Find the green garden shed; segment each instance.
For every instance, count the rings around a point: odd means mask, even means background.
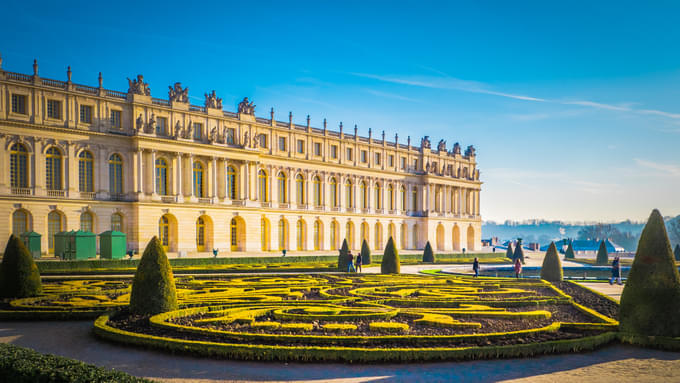
[[[115,230],[106,231],[99,234],[100,240],[100,259],[121,259],[125,256],[127,247],[126,240],[126,234]]]
[[[69,255],[68,259],[78,259],[76,260],[84,259],[95,258],[97,253],[97,245],[95,233],[78,230],[79,231],[72,232],[69,237],[70,241]]]
[[[64,259],[68,259],[69,237],[70,233],[66,231],[55,233],[54,238],[54,256]]]
[[[34,259],[37,259],[41,257],[41,235],[33,231],[25,232],[20,235],[22,240],[27,248]]]

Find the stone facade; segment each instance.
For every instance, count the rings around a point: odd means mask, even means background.
[[[381,250],[391,234],[400,249],[422,249],[428,239],[437,251],[479,250],[481,237],[480,184],[474,147],[470,146],[463,154],[457,142],[449,152],[443,139],[434,151],[427,136],[417,146],[382,137],[362,137],[344,132],[341,124],[337,131],[311,127],[308,119],[305,125],[276,121],[272,109],[270,119],[255,117],[255,105],[246,98],[238,106],[238,114],[221,110],[222,100],[214,92],[205,94],[205,107],[188,104],[188,90],[177,83],[170,87],[169,100],[154,98],[142,75],[131,81],[128,93],[104,89],[101,74],[97,88],[72,83],[70,67],[65,82],[39,77],[37,62],[32,75],[3,71],[0,63],[0,167],[5,170],[0,176],[0,247],[4,248],[9,233],[33,230],[43,235],[43,251],[51,248],[51,237],[56,231],[86,229],[98,233],[115,228],[126,232],[130,249],[141,249],[153,235],[161,235],[170,252],[209,253],[216,247],[222,255],[235,251],[329,251],[339,248],[344,238],[348,238],[352,249],[359,249],[364,236],[372,249]]]

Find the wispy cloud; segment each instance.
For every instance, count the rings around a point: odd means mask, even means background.
[[[636,158],[633,160],[640,166],[646,168],[655,170],[665,174],[667,176],[676,177],[680,177],[680,164],[670,164],[662,163]]]
[[[366,92],[373,95],[380,97],[395,99],[405,101],[421,103],[424,101],[408,97],[393,93],[388,92],[384,92],[372,89],[365,89]]]
[[[637,110],[637,112],[643,114],[656,115],[674,119],[680,119],[680,114],[678,113],[672,113],[656,110],[643,109],[641,110]]]
[[[559,102],[565,105],[577,105],[591,107],[599,109],[603,109],[617,111],[631,111],[630,107],[612,105],[595,102],[591,101],[583,100],[578,100],[576,101],[567,101]]]

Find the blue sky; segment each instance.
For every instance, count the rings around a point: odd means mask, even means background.
[[[325,117],[331,127],[358,125],[361,134],[386,132],[387,137],[410,136],[416,143],[423,134],[452,143],[475,144],[483,183],[482,216],[489,220],[536,218],[605,221],[646,218],[653,207],[668,215],[680,215],[680,2],[555,2],[411,2],[271,2],[208,3],[164,2],[161,6],[136,2],[103,3],[95,2],[7,2],[0,17],[3,33],[0,45],[4,70],[31,73],[32,58],[38,58],[42,77],[64,78],[66,66],[72,65],[74,82],[96,85],[97,72],[103,71],[105,87],[125,91],[128,77],[143,73],[155,97],[167,98],[167,86],[178,80],[188,87],[193,104],[202,104],[203,93],[215,89],[230,111],[244,95],[258,104],[256,114],[267,117],[272,106],[281,121],[292,111],[296,122],[302,123],[308,113],[317,127]]]

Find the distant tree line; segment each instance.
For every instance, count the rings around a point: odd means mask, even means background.
[[[593,225],[585,226],[579,230],[577,237],[580,240],[600,240],[609,239],[623,248],[627,251],[635,251],[639,240],[639,234],[634,234],[627,231],[623,232],[611,224],[597,224]]]

